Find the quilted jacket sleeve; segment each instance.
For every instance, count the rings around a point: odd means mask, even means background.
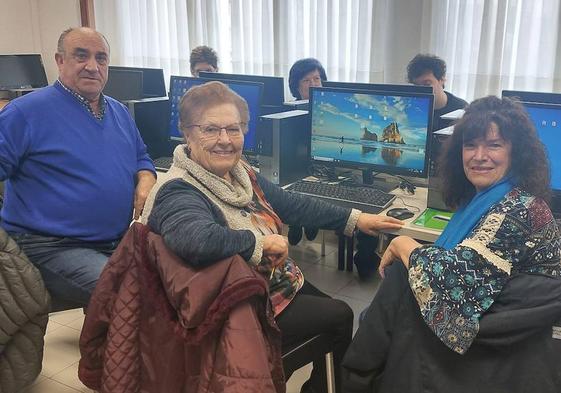
[[[6,232],[0,229],[0,392],[19,392],[26,386],[32,383],[40,372],[42,363],[44,340],[50,306],[50,298],[39,272],[31,263],[13,240],[8,236]]]

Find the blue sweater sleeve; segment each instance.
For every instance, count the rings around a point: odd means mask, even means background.
[[[143,170],[147,170],[152,172],[156,177],[156,171],[152,160],[148,154],[146,146],[135,123],[133,119],[129,116],[131,127],[135,131],[136,135],[137,164],[137,172]]]
[[[28,123],[23,115],[18,109],[16,105],[12,103],[7,105],[0,113],[0,181],[3,181],[10,177],[14,174],[22,159],[27,153],[31,143],[31,139],[29,135]]]

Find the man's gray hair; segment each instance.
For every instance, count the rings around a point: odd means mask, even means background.
[[[59,37],[57,44],[57,53],[62,54],[64,53],[64,41],[67,35],[73,31],[81,29],[83,27],[71,27],[63,31]],[[110,46],[108,41],[105,36],[101,33],[93,29],[90,29],[96,33],[103,39],[109,50],[110,52]]]

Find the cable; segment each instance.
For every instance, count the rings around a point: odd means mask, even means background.
[[[421,212],[421,209],[417,206],[406,203],[402,197],[400,196],[396,196],[395,200],[399,199],[403,205],[407,207],[408,208],[413,208],[416,209],[412,212],[416,213]]]

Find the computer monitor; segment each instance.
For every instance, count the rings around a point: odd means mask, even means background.
[[[232,81],[244,81],[260,83],[264,85],[262,105],[282,107],[284,100],[284,81],[283,77],[252,75],[205,72],[200,72],[199,77],[209,80]]]
[[[109,68],[108,79],[106,84],[103,90],[103,94],[121,101],[134,100],[138,100],[143,98],[143,74],[141,71],[131,70],[125,70]]]
[[[0,90],[27,89],[44,87],[48,85],[46,74],[40,54],[16,54],[12,55],[0,55]]]
[[[142,98],[167,97],[166,90],[163,69],[157,68],[128,67],[120,66],[109,66],[110,73],[112,70],[129,71],[141,71],[143,76],[142,80],[143,90]]]
[[[410,93],[429,94],[433,94],[432,86],[421,86],[410,84],[375,84],[367,83],[349,82],[327,81],[322,82],[322,87],[328,87],[359,90],[369,90],[387,92],[403,92]]]
[[[310,105],[311,113],[311,157],[313,161],[328,165],[355,168],[382,173],[418,177],[427,177],[431,127],[434,95],[428,94],[343,89],[322,87],[311,89]]]
[[[248,129],[244,139],[244,153],[256,153],[256,133],[260,114],[260,109],[263,92],[263,84],[254,82],[222,80],[222,82],[239,95],[247,102],[249,110],[250,118],[248,125]],[[171,76],[170,83],[170,95],[171,109],[169,134],[171,139],[177,141],[183,141],[183,136],[178,127],[179,115],[179,104],[182,97],[191,87],[203,84],[210,81],[206,79],[178,76]]]
[[[536,129],[538,136],[545,147],[550,164],[551,186],[553,193],[553,197],[552,209],[557,217],[561,212],[561,105],[523,102],[523,104],[529,115]]]
[[[538,103],[561,104],[561,93],[532,92],[526,91],[506,90],[502,90],[502,97],[514,98],[515,99],[522,102],[532,103]]]

